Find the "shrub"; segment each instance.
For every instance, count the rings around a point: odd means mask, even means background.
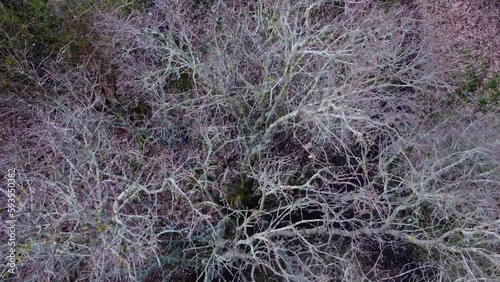
[[[95,11],[92,33],[98,52],[72,69],[59,59],[43,62],[43,74],[29,68],[24,71],[37,86],[28,93],[0,98],[5,120],[2,167],[16,167],[19,172],[19,273],[24,281],[57,280],[164,281],[341,281],[381,280],[404,281],[475,279],[493,279],[498,276],[498,174],[497,117],[487,114],[479,119],[472,115],[431,123],[424,112],[433,107],[429,88],[436,78],[421,67],[432,59],[409,11],[397,6],[387,11],[366,1],[295,1],[228,3],[224,1],[157,2],[134,13]],[[104,57],[101,67],[94,63]]]

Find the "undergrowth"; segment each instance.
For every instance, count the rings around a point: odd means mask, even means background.
[[[436,56],[420,34],[413,9],[390,0],[390,9],[369,1],[261,1],[239,2],[213,1],[93,1],[80,3],[33,0],[18,6],[2,3],[2,80],[7,86],[0,97],[1,177],[8,168],[16,168],[17,233],[16,238],[16,276],[24,281],[450,281],[465,279],[495,280],[499,275],[498,242],[499,211],[498,74],[489,79],[473,64],[460,74],[461,85],[442,85],[442,73],[424,68]],[[449,96],[450,115],[441,115],[435,98],[442,89],[459,88]],[[462,112],[464,106],[472,105],[481,113]],[[2,263],[2,279],[13,278]],[[3,232],[2,253],[9,248]],[[70,15],[72,24],[61,24]],[[45,48],[28,47],[34,43]]]

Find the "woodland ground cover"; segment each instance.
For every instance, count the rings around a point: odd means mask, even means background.
[[[494,281],[500,276],[500,179],[498,34],[494,27],[500,7],[492,1],[477,1],[476,6],[460,1],[407,1],[314,1],[82,1],[12,0],[0,4],[0,69],[1,81],[0,176],[7,178],[8,169],[16,169],[16,254],[17,276],[24,281]],[[8,202],[6,185],[1,187],[2,219],[6,218]],[[6,227],[2,221],[2,255],[10,249]],[[14,280],[5,259],[2,263],[2,278]],[[464,7],[470,21],[457,19],[456,7]],[[439,26],[453,28],[446,34]]]

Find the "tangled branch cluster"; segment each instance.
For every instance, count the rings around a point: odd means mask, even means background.
[[[114,281],[187,281],[191,278],[209,281],[417,281],[493,280],[500,275],[500,192],[498,118],[494,116],[430,119],[430,113],[435,110],[430,88],[439,76],[424,67],[432,58],[411,11],[403,8],[387,10],[370,1],[155,1],[145,12],[124,16],[117,13],[97,13],[93,32],[96,50],[81,66],[62,68],[63,57],[35,67],[19,56],[13,71],[31,82],[22,95],[1,97],[2,115],[2,167],[16,167],[19,172],[20,273],[25,281],[85,280]]]

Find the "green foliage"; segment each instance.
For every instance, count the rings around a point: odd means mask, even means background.
[[[64,1],[32,0],[20,1],[8,0],[0,4],[0,81],[3,86],[7,86],[10,81],[18,81],[24,85],[28,83],[20,78],[13,78],[11,69],[18,66],[17,60],[26,58],[31,64],[37,65],[43,62],[48,58],[62,55],[66,61],[74,65],[80,63],[82,56],[92,54],[94,50],[92,44],[95,39],[90,33],[94,10],[116,10],[115,7],[120,7],[122,12],[126,16],[137,10],[142,11],[149,5],[151,1],[131,0],[94,0],[84,1],[68,0]]]
[[[258,204],[260,197],[255,195],[256,187],[257,182],[253,179],[248,177],[245,173],[241,173],[240,176],[236,182],[227,185],[226,199],[230,206],[234,208],[241,208],[250,209],[255,208]]]
[[[8,50],[22,50],[27,48],[30,60],[39,61],[48,56],[59,53],[62,49],[69,45],[72,52],[89,46],[86,39],[85,41],[87,16],[80,14],[85,10],[89,8],[89,4],[83,3],[76,5],[70,5],[65,2],[59,2],[53,6],[48,0],[30,0],[14,4],[8,3],[0,6],[0,24],[3,32],[0,38],[0,45]],[[6,58],[2,57],[4,63]]]
[[[142,153],[146,148],[148,139],[150,138],[151,134],[148,130],[138,130],[135,134],[136,141],[139,148]]]
[[[151,109],[149,105],[148,105],[144,102],[140,100],[138,102],[134,103],[136,105],[131,105],[127,108],[129,108],[127,112],[131,114],[131,119],[134,123],[138,124],[139,123],[143,123],[147,116],[151,114]]]
[[[193,83],[191,75],[187,72],[181,72],[178,77],[169,80],[169,86],[174,88],[181,93],[186,92],[192,89],[193,87]]]
[[[469,63],[467,66],[464,73],[457,73],[453,76],[457,78],[463,78],[461,83],[454,93],[450,93],[447,97],[445,101],[446,104],[457,103],[473,103],[476,108],[483,113],[498,110],[500,98],[500,87],[499,89],[500,74],[494,74],[490,81],[485,78],[487,69],[489,65],[486,61],[478,68]]]
[[[479,92],[478,102],[477,103],[480,110],[485,113],[491,110],[498,110],[500,105],[500,89],[499,84],[500,78],[500,74],[495,74],[493,77],[483,90]]]
[[[465,87],[464,85],[463,91],[468,92],[473,92],[477,90],[480,85],[482,81],[482,80],[476,69],[471,65],[469,65],[466,70],[465,83]]]

